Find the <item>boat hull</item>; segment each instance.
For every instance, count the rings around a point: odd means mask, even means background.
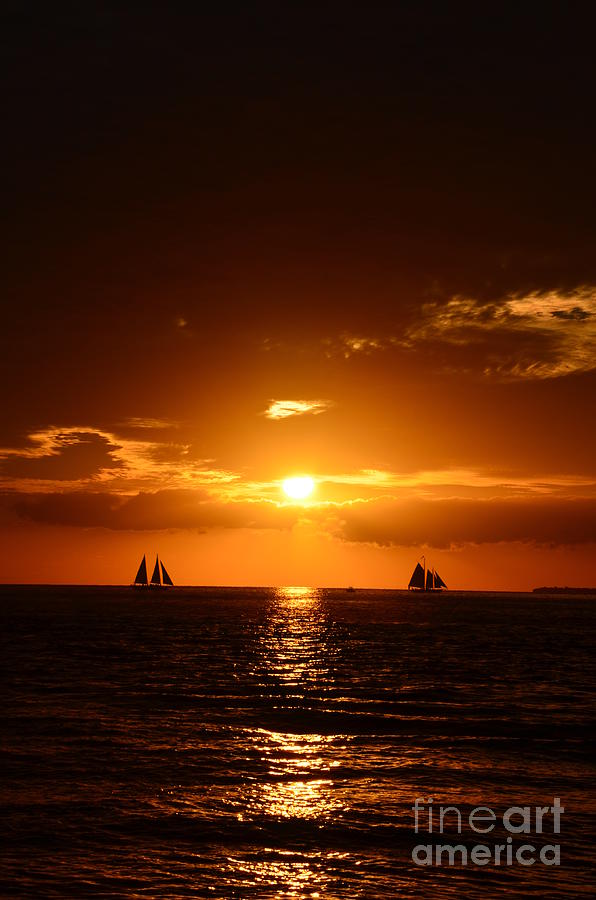
[[[418,593],[446,593],[447,589],[443,588],[418,588],[412,587],[407,590]]]
[[[167,590],[171,587],[170,585],[152,584],[132,584],[131,587],[136,590]]]

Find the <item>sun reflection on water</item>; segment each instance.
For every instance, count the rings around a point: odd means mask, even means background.
[[[288,586],[276,589],[272,596],[266,625],[262,636],[258,662],[259,671],[268,679],[272,679],[286,686],[293,685],[299,688],[313,688],[327,673],[330,652],[326,640],[327,623],[322,604],[321,591],[303,586]]]
[[[314,589],[307,586],[293,585],[288,586],[281,586],[275,589],[276,596],[281,599],[296,599],[303,598],[314,599],[319,593],[317,589]]]
[[[320,687],[327,678],[332,655],[328,640],[328,623],[320,590],[300,586],[288,586],[276,589],[272,596],[266,624],[262,634],[257,665],[259,675],[283,692],[279,702],[282,707],[286,695],[296,722],[297,733],[260,729],[253,731],[249,738],[263,765],[263,776],[248,787],[244,800],[244,808],[237,812],[242,821],[265,823],[285,823],[287,829],[294,822],[299,830],[309,823],[320,825],[341,814],[341,800],[334,788],[333,771],[340,763],[333,758],[334,748],[341,737],[301,732],[308,712],[308,692]],[[255,884],[276,884],[278,896],[321,896],[326,884],[320,864],[312,858],[313,854],[292,852],[292,862],[279,859],[285,850],[279,847],[271,849],[272,858],[236,860],[245,879],[251,876]]]
[[[302,897],[317,898],[325,896],[332,880],[328,870],[341,862],[350,854],[333,852],[323,853],[315,851],[304,854],[267,847],[262,851],[265,858],[245,859],[231,856],[227,857],[223,870],[224,878],[228,877],[229,886],[237,885],[238,881],[255,888],[268,891],[267,896],[272,896],[271,891],[275,891],[276,897]]]
[[[258,624],[250,660],[244,675],[242,702],[253,697],[245,727],[232,726],[218,735],[213,751],[221,756],[225,781],[190,791],[172,786],[160,800],[161,806],[171,812],[202,815],[207,808],[214,819],[221,816],[228,829],[230,817],[234,819],[240,847],[246,839],[246,848],[226,857],[218,876],[231,896],[324,897],[344,862],[342,854],[319,850],[320,829],[331,824],[336,825],[349,810],[345,779],[336,776],[350,739],[345,735],[316,733],[312,712],[326,693],[334,662],[334,641],[330,637],[330,624],[323,591],[300,586],[287,586],[270,592],[266,617]]]
[[[340,763],[330,757],[336,737],[315,734],[305,735],[284,734],[259,730],[257,734],[252,736],[252,742],[258,745],[268,778],[253,785],[249,793],[250,816],[269,816],[278,819],[315,819],[326,820],[340,809],[341,803],[333,796],[333,780],[326,776]]]

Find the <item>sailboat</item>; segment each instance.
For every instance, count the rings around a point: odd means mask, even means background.
[[[423,565],[418,561],[410,579],[408,586],[408,590],[418,590],[427,592],[438,591],[448,588],[435,569],[426,567],[426,559],[422,555]]]
[[[161,562],[156,554],[156,560],[151,579],[149,582],[146,561],[146,556],[144,555],[137,572],[133,585],[134,587],[157,588],[163,588],[174,585],[162,561]]]

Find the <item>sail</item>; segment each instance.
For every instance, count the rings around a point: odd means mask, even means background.
[[[134,584],[142,584],[146,585],[148,582],[146,562],[146,557],[144,555],[137,572],[134,582]]]
[[[157,555],[156,560],[153,572],[151,579],[151,585],[161,585],[160,573],[159,566],[159,560]]]
[[[435,572],[435,588],[446,588],[447,590],[447,586],[441,578],[437,572]]]
[[[424,579],[424,569],[418,562],[413,572],[412,576],[408,585],[408,589],[415,588],[424,589],[425,584]]]
[[[173,583],[163,563],[164,562],[160,562],[161,568],[163,584],[173,586]]]
[[[429,569],[426,573],[426,581],[425,588],[427,591],[433,589],[433,574],[431,570]]]

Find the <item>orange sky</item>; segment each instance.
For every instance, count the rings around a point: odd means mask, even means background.
[[[97,16],[84,8],[43,21],[17,16],[9,28],[17,92],[11,95],[3,167],[10,175],[1,361],[4,390],[0,443],[0,577],[7,582],[130,583],[141,555],[161,552],[176,583],[355,585],[403,587],[423,551],[451,588],[526,589],[545,584],[596,585],[596,485],[594,403],[596,387],[596,267],[594,263],[594,184],[588,94],[579,49],[559,48],[554,69],[548,18],[492,22],[488,32],[443,11],[390,10],[365,20],[344,10],[340,32],[334,10],[323,8],[267,17],[150,9]],[[297,473],[313,477],[316,489],[304,503],[294,503],[280,490],[282,480]]]
[[[370,358],[328,360],[321,354],[322,383],[331,367],[341,370],[342,395],[271,403],[268,397],[249,403],[253,385],[239,385],[224,410],[216,409],[201,425],[137,417],[104,427],[90,425],[50,426],[30,434],[20,447],[5,448],[3,548],[4,581],[128,583],[142,554],[161,553],[177,583],[358,585],[403,588],[416,560],[423,551],[453,589],[528,589],[543,583],[581,585],[594,581],[592,530],[596,485],[580,454],[565,470],[556,460],[546,424],[541,435],[538,420],[527,422],[529,411],[519,410],[519,430],[511,432],[511,406],[518,396],[518,382],[475,384],[474,391],[494,398],[490,416],[469,416],[466,402],[457,407],[452,401],[453,385],[448,377],[433,386],[437,415],[431,403],[423,404],[414,428],[416,404],[391,404],[375,387],[378,362]],[[284,477],[308,473],[316,483],[312,494],[303,501],[292,500],[281,489]],[[256,349],[254,363],[270,368],[270,352]],[[364,374],[377,401],[363,406]],[[536,458],[519,452],[534,436]]]

